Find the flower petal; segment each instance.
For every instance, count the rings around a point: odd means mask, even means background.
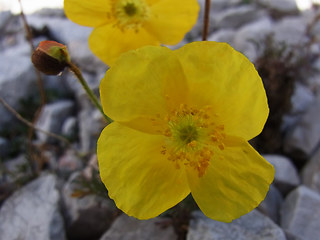
[[[151,118],[159,118],[164,119],[168,112],[185,101],[187,92],[185,77],[179,61],[172,51],[164,47],[156,47],[149,46],[123,54],[107,72],[100,85],[100,93],[103,109],[108,116],[114,120],[145,132],[156,133],[158,130]]]
[[[89,38],[89,46],[93,53],[97,56],[104,62],[109,65],[113,63],[119,55],[130,50],[136,49],[146,45],[159,45],[159,42],[145,30],[141,27],[138,32],[133,29],[122,30],[115,25],[109,24],[104,25],[94,29]]]
[[[145,0],[146,3],[150,6],[151,6],[155,4],[160,1],[163,1],[161,0]]]
[[[126,127],[114,122],[107,126],[103,131],[98,141],[98,146],[97,150],[100,173],[101,178],[108,190],[109,195],[115,202],[118,207],[127,214],[135,217],[139,219],[146,219],[155,217],[175,205],[186,197],[190,192],[187,182],[185,171],[176,169],[173,163],[166,159],[161,153],[161,148],[164,143],[164,138],[157,135],[146,134]]]
[[[111,0],[74,0],[64,0],[64,10],[67,17],[74,22],[78,24],[91,27],[95,27],[106,23],[112,21],[112,19],[108,18],[108,13],[110,13],[111,5]]]
[[[186,33],[191,30],[191,29],[196,22],[198,17],[199,7],[197,0],[160,0],[150,6],[151,15],[149,19],[144,23],[144,27],[146,28],[148,32],[155,36],[159,39],[161,43],[173,45],[179,43],[183,38]]]
[[[216,152],[205,175],[199,178],[196,172],[191,169],[188,170],[188,179],[192,194],[200,209],[209,217],[218,221],[229,222],[249,212],[259,205],[259,204],[265,197],[271,183],[274,177],[274,170],[273,166],[260,156],[246,141],[234,138],[229,141],[224,150]]]
[[[188,80],[189,88],[193,90],[190,94],[190,102],[200,106],[207,105],[211,105],[218,116],[223,123],[227,134],[241,137],[248,140],[259,134],[262,130],[267,118],[269,112],[266,95],[262,81],[252,63],[243,55],[225,43],[209,42],[194,42],[174,51],[180,59]]]

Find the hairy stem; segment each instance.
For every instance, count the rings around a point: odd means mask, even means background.
[[[107,123],[110,123],[114,121],[106,115],[104,113],[102,107],[94,93],[92,91],[87,84],[81,72],[78,67],[71,62],[69,62],[68,65],[69,69],[73,72],[81,84],[92,102],[101,113],[104,117],[106,119]]]

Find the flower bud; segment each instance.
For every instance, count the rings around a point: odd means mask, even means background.
[[[70,57],[66,46],[57,42],[53,41],[42,41],[32,55],[32,62],[37,69],[42,72],[48,75],[57,75],[64,70],[64,69],[70,62]]]

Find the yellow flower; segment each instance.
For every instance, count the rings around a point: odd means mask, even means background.
[[[86,26],[95,27],[89,38],[89,45],[94,54],[107,64],[112,63],[121,53],[147,45],[154,45],[167,44],[171,45],[179,43],[183,38],[186,32],[188,32],[197,21],[199,6],[196,0],[64,0],[64,8],[67,17],[76,23]]]
[[[225,43],[207,42],[195,42],[186,45],[180,49],[172,51],[164,47],[149,46],[123,54],[107,72],[99,87],[104,112],[115,120],[103,130],[98,141],[98,158],[101,178],[117,206],[127,214],[140,219],[146,219],[155,217],[184,199],[190,192],[200,208],[208,217],[220,221],[229,222],[254,209],[264,199],[274,176],[274,168],[249,145],[247,141],[259,134],[263,128],[269,112],[264,88],[258,73],[248,59]]]

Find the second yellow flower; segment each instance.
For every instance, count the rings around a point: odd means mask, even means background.
[[[65,12],[67,17],[74,22],[84,26],[95,27],[89,38],[89,46],[93,53],[98,56],[101,60],[110,65],[121,53],[147,45],[155,45],[166,44],[173,45],[179,43],[196,22],[198,14],[199,8],[197,0],[64,0],[64,6]]]

